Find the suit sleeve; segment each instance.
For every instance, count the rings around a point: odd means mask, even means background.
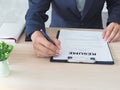
[[[108,14],[108,18],[107,25],[112,22],[115,22],[120,24],[120,0],[107,0],[107,4]]]
[[[27,41],[31,40],[30,35],[36,30],[40,30],[41,29],[45,30],[45,24],[44,24],[48,19],[48,15],[45,14],[47,10],[48,10],[50,6],[50,1],[52,0],[29,0],[29,7],[26,14],[25,18],[26,22],[26,27],[25,32],[26,36],[26,40],[29,40]]]

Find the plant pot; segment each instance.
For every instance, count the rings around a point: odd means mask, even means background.
[[[5,61],[0,61],[0,77],[5,77],[9,75],[10,73],[9,65],[8,64],[8,60],[3,60]]]

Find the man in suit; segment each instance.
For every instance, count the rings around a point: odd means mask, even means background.
[[[33,44],[33,46],[38,57],[48,57],[58,55],[61,47],[60,45],[60,41],[55,38],[51,37],[52,40],[54,41],[55,45],[54,45],[47,40],[41,33],[39,30],[41,29],[45,30],[45,24],[43,24],[47,21],[48,17],[45,13],[49,8],[51,3],[52,5],[52,18],[51,22],[50,27],[58,27],[77,28],[97,28],[101,29],[103,28],[102,25],[101,12],[103,8],[105,1],[107,2],[107,7],[109,16],[107,22],[107,27],[103,29],[103,39],[108,42],[112,42],[117,41],[120,39],[120,0],[29,0],[29,8],[26,15],[26,31],[25,29],[26,36],[26,40],[32,40]]]

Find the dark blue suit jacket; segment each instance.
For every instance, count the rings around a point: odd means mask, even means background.
[[[81,17],[81,12],[78,11],[76,0],[29,0],[29,8],[26,14],[26,27],[25,31],[27,38],[27,40],[30,40],[30,35],[36,30],[40,30],[41,28],[45,30],[45,27],[44,22],[46,22],[48,18],[49,17],[45,14],[48,9],[49,9],[50,5],[51,2],[52,6],[52,17],[50,27],[60,27],[77,28],[102,28],[102,23],[101,12],[103,8],[105,1],[107,1],[107,5],[109,16],[107,21],[108,25],[110,22],[115,22],[120,23],[120,0],[86,0],[85,6],[83,11],[83,15]]]

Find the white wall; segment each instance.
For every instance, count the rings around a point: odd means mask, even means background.
[[[10,23],[8,22],[13,23],[24,22],[24,16],[28,7],[28,2],[27,1],[29,0],[0,0],[0,26],[4,23]]]
[[[48,21],[45,23],[46,27],[49,27],[51,20],[51,11],[52,11],[50,6],[49,12],[48,10],[46,14],[50,17],[49,18]]]

